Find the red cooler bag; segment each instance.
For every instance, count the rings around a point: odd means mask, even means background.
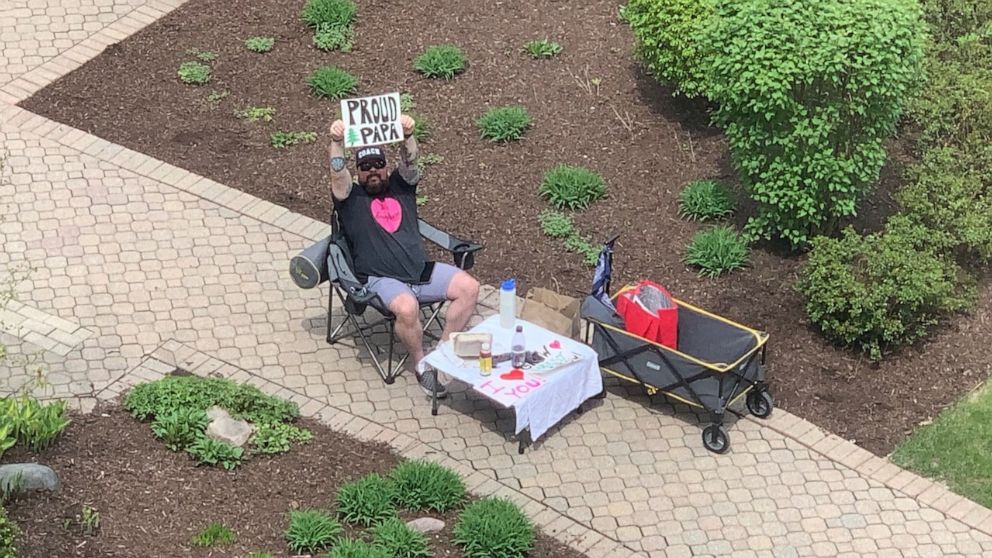
[[[624,290],[617,296],[616,303],[617,312],[625,319],[625,329],[634,334],[673,349],[677,349],[678,307],[667,290],[659,284],[647,280],[643,280]]]

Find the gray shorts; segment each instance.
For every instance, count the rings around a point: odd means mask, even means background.
[[[384,304],[388,307],[397,296],[407,293],[414,297],[419,302],[438,302],[446,299],[449,286],[454,276],[462,270],[450,264],[436,262],[430,280],[427,284],[411,285],[392,278],[378,277],[369,277],[365,286],[380,297]]]

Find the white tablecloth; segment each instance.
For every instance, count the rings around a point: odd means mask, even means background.
[[[528,428],[532,440],[536,440],[586,400],[602,392],[603,386],[596,352],[588,346],[517,318],[515,325],[522,325],[528,351],[540,351],[545,345],[557,340],[564,349],[580,356],[580,360],[549,373],[539,374],[525,371],[523,380],[501,379],[501,375],[508,373],[513,368],[508,361],[497,365],[489,376],[481,376],[477,359],[461,359],[454,355],[449,342],[444,343],[424,358],[424,362],[460,381],[467,383],[477,392],[505,407],[513,407],[516,418],[516,435]],[[493,315],[469,331],[493,334],[493,355],[509,352],[515,328],[506,329],[499,327],[499,315]]]

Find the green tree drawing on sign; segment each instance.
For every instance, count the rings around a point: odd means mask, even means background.
[[[361,143],[360,135],[359,134],[358,129],[354,127],[349,127],[347,134],[347,142],[348,146],[352,146]]]

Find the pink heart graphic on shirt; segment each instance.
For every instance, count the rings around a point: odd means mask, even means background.
[[[384,198],[382,199],[374,199],[371,203],[371,213],[378,224],[384,229],[391,234],[396,232],[400,226],[402,217],[402,209],[398,201],[394,198]]]

